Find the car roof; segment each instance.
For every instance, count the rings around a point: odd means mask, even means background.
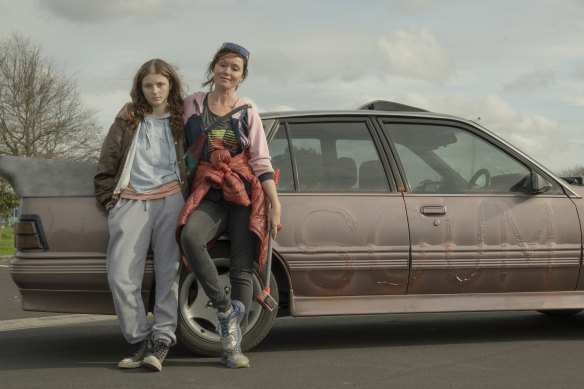
[[[434,119],[452,119],[465,122],[471,122],[468,120],[452,115],[429,112],[418,112],[398,111],[362,110],[305,110],[303,111],[284,111],[264,112],[260,113],[260,118],[265,119],[298,118],[302,117],[323,116],[372,116],[370,115],[381,116],[412,117]]]
[[[382,100],[377,100],[365,104],[353,110],[313,110],[291,111],[277,111],[260,113],[261,119],[275,119],[296,117],[327,116],[368,116],[372,115],[417,117],[422,118],[429,118],[454,119],[466,122],[470,122],[468,120],[451,115],[431,112],[420,108],[394,102]]]

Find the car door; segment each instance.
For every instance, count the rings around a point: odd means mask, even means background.
[[[281,120],[276,133],[269,144],[273,167],[280,170],[278,191],[282,207],[282,228],[274,245],[275,251],[283,260],[289,272],[294,297],[358,296],[363,295],[405,294],[409,275],[409,235],[403,198],[387,175],[388,165],[385,156],[381,153],[377,134],[367,119],[341,118],[330,117]]]
[[[388,120],[381,122],[400,160],[407,187],[404,195],[408,216],[412,243],[411,270],[408,294],[439,293],[526,292],[570,290],[575,288],[579,272],[581,240],[579,222],[575,206],[552,177],[547,177],[548,190],[544,193],[531,193],[532,176],[545,177],[545,173],[521,156],[477,128],[447,121],[404,121]]]

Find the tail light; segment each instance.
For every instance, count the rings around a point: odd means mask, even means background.
[[[18,250],[41,249],[49,249],[40,218],[38,215],[21,215],[14,226],[15,246]]]

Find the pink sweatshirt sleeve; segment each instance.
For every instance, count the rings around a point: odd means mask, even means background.
[[[261,120],[258,113],[250,107],[247,111],[249,127],[249,135],[248,137],[250,142],[249,153],[250,158],[249,163],[256,176],[259,177],[263,174],[268,173],[273,173],[274,171],[272,167],[267,141]]]
[[[183,120],[185,124],[190,117],[194,114],[200,115],[200,112],[196,109],[196,105],[193,103],[195,99],[199,105],[199,108],[202,108],[204,99],[206,94],[205,92],[197,92],[188,96],[184,99],[183,106]]]

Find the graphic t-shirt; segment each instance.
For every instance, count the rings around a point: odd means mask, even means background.
[[[213,129],[207,132],[208,147],[209,155],[214,151],[222,149],[229,150],[232,155],[236,154],[238,147],[236,136],[233,130],[231,120],[225,120],[220,123]],[[207,100],[205,97],[204,104],[204,108],[202,114],[202,120],[205,127],[207,127],[214,123],[220,116],[213,113],[208,106]]]

